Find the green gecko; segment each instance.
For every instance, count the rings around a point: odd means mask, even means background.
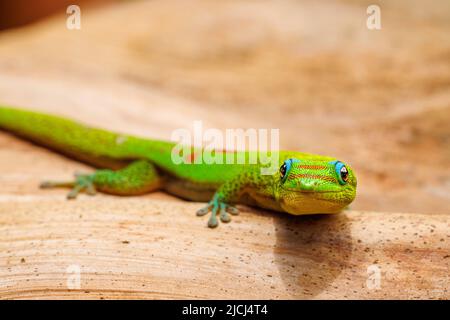
[[[223,222],[230,222],[230,215],[239,214],[235,204],[243,204],[295,215],[323,213],[338,213],[355,199],[356,191],[356,177],[351,167],[331,157],[291,151],[278,151],[278,172],[269,175],[261,173],[262,163],[230,164],[226,163],[200,164],[186,162],[176,165],[170,156],[176,144],[172,142],[140,138],[89,127],[61,117],[13,108],[0,106],[0,128],[26,139],[80,161],[90,164],[98,169],[94,173],[77,175],[73,181],[61,182],[42,182],[41,188],[65,187],[71,189],[67,198],[74,199],[82,190],[91,196],[98,191],[115,195],[126,196],[143,194],[158,190],[162,190],[185,200],[209,202],[206,206],[197,211],[198,217],[211,213],[207,225],[212,228],[218,226],[218,217]],[[201,149],[189,147],[190,153],[181,155],[187,159],[194,158]],[[247,161],[252,156],[250,151],[234,151],[233,156],[244,156]],[[215,151],[225,156],[226,151]]]

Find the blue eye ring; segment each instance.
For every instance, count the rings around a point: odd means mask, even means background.
[[[348,182],[349,174],[347,167],[341,162],[339,161],[333,161],[335,162],[331,162],[335,165],[335,171],[337,175],[339,183],[342,185],[344,185]]]
[[[292,165],[292,163],[295,163],[300,161],[296,159],[286,159],[283,164],[280,168],[280,175],[282,182],[286,182],[284,181],[286,180]]]

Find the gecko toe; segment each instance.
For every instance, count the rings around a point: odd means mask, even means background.
[[[225,223],[227,223],[231,221],[231,217],[229,215],[226,211],[222,211],[224,212],[221,212],[220,216],[220,220]]]
[[[39,188],[44,189],[52,188],[54,187],[54,183],[53,183],[49,181],[44,181],[40,183]]]
[[[210,210],[210,206],[209,205],[205,207],[198,210],[196,213],[197,216],[203,216],[207,214]]]
[[[234,215],[239,215],[239,211],[236,207],[229,205],[226,206],[226,211],[231,214]]]
[[[209,228],[214,228],[218,226],[218,222],[216,216],[211,216],[209,220],[208,219],[208,224],[207,224]]]
[[[222,203],[221,205],[220,203],[220,220],[225,223],[227,223],[231,221],[231,218],[226,210],[226,205]]]
[[[95,196],[97,192],[95,186],[93,184],[89,184],[86,188],[86,194],[90,196]]]
[[[67,195],[67,199],[71,200],[76,199],[80,191],[82,191],[83,187],[83,186],[80,185],[76,185]]]
[[[213,228],[217,227],[218,225],[217,214],[219,210],[219,207],[221,207],[221,203],[220,205],[218,201],[213,201],[211,205],[212,206],[211,215],[208,221],[208,227]]]

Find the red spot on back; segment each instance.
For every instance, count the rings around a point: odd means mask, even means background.
[[[192,152],[186,155],[185,156],[185,163],[190,164],[194,163],[196,158],[197,158],[198,154],[198,152]]]

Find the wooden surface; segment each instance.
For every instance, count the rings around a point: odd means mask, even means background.
[[[231,225],[221,225],[217,230],[210,230],[193,213],[200,205],[142,198],[133,200],[123,199],[108,202],[103,199],[84,199],[74,203],[63,200],[18,200],[0,205],[1,277],[0,297],[5,298],[214,298],[222,299],[341,298],[450,298],[447,290],[449,263],[448,240],[448,220],[443,216],[431,216],[388,213],[348,212],[338,216],[293,219],[266,213],[244,211]],[[381,269],[380,289],[368,289],[366,282],[370,281],[368,267],[375,264]],[[73,265],[81,267],[81,289],[68,290],[67,283],[74,276],[66,269]]]
[[[63,115],[94,125],[122,132],[167,139],[175,128],[191,128],[192,120],[201,119],[208,128],[282,128],[282,145],[286,147],[336,155],[354,163],[360,178],[355,210],[332,216],[295,217],[243,207],[241,215],[213,230],[206,228],[206,217],[198,218],[194,212],[204,204],[185,202],[160,193],[132,198],[119,198],[100,194],[95,197],[81,196],[77,201],[65,201],[65,190],[38,190],[39,181],[51,179],[69,179],[74,171],[89,172],[90,168],[0,132],[0,299],[53,298],[221,298],[225,299],[256,298],[278,299],[325,298],[414,298],[449,299],[450,242],[447,187],[444,147],[435,143],[431,153],[417,152],[407,139],[397,144],[390,126],[386,136],[369,135],[360,128],[382,128],[390,111],[404,124],[405,105],[413,105],[420,124],[427,116],[427,107],[436,105],[437,118],[444,119],[448,100],[444,73],[441,79],[419,69],[417,78],[408,74],[400,78],[411,80],[404,90],[429,94],[396,104],[390,100],[402,94],[404,88],[395,81],[385,84],[381,79],[393,79],[391,74],[382,74],[371,83],[359,72],[357,77],[372,94],[360,89],[340,61],[350,53],[327,50],[335,45],[331,37],[314,36],[317,31],[342,39],[359,20],[355,18],[361,8],[339,2],[333,10],[309,3],[283,2],[282,7],[264,3],[215,5],[211,2],[195,1],[202,9],[192,10],[178,2],[177,7],[166,1],[136,1],[92,12],[82,9],[82,31],[66,31],[63,15],[29,28],[0,34],[0,102]],[[355,66],[367,65],[367,75],[393,57],[389,70],[398,75],[416,69],[407,41],[399,43],[398,54],[391,51],[382,36],[367,41],[356,33],[356,43],[367,45],[378,39],[386,51],[382,55],[369,47],[370,55],[379,55]],[[308,12],[330,13],[338,27],[331,26],[328,19],[299,19],[295,14]],[[404,155],[408,147],[415,157],[424,154],[435,155],[439,165],[433,165],[428,157],[412,162]],[[339,44],[336,50],[347,49],[359,59],[366,58],[367,51]],[[446,56],[439,46],[430,63],[441,63]],[[339,106],[340,116],[323,114],[328,106]],[[444,126],[430,124],[439,129],[436,140],[445,143]],[[286,39],[301,39],[295,50],[286,46]],[[422,36],[447,34],[431,27]],[[80,271],[80,288],[73,286],[77,267]],[[435,85],[432,90],[416,90],[421,83]],[[295,61],[290,54],[299,50],[307,54]],[[387,28],[387,34],[408,30],[408,28]],[[217,20],[208,20],[201,12],[211,13]],[[286,25],[280,25],[278,14],[286,18]],[[309,113],[310,106],[318,106],[317,113]],[[379,287],[376,281],[375,270],[380,270]],[[243,22],[246,32],[235,30]],[[251,50],[258,47],[264,55]],[[374,99],[375,93],[386,95]],[[323,24],[321,29],[311,22]]]

